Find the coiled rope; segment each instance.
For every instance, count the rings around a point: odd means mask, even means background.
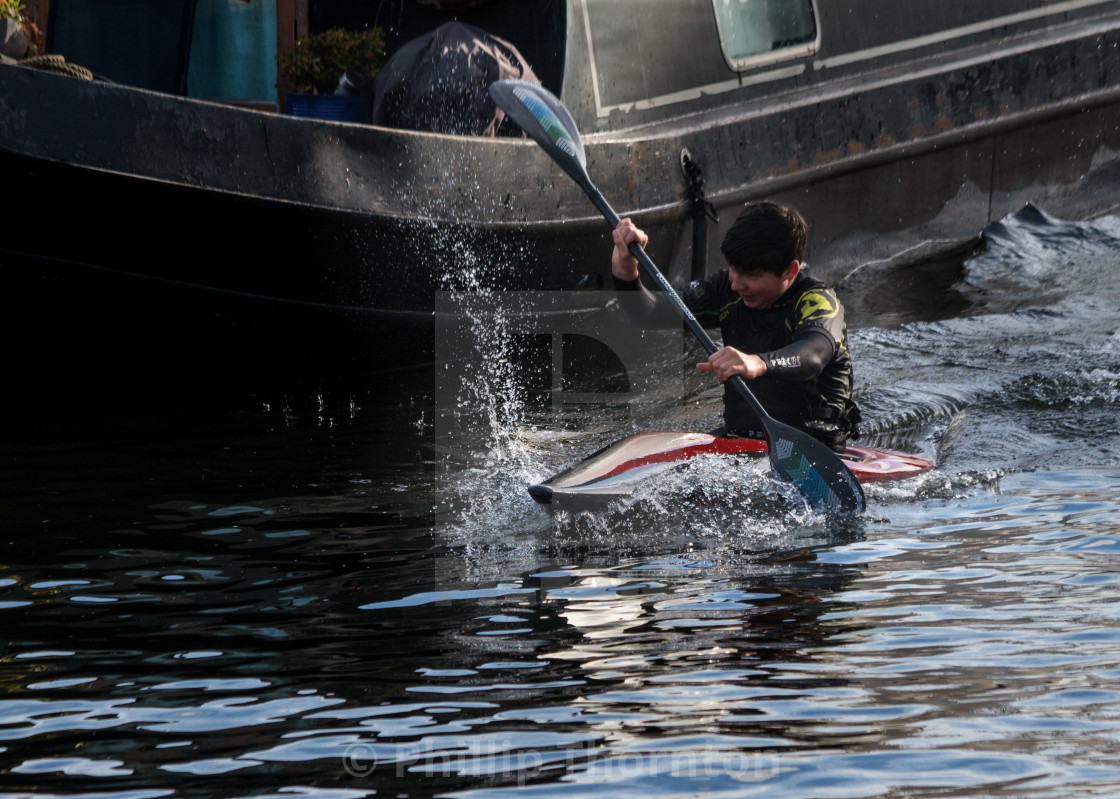
[[[63,74],[85,80],[92,80],[94,76],[91,70],[85,67],[67,62],[64,56],[56,54],[47,54],[34,56],[17,61],[16,65]]]

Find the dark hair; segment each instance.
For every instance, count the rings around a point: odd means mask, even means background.
[[[723,239],[721,250],[730,267],[739,272],[763,271],[781,275],[793,260],[802,261],[807,240],[808,226],[804,219],[795,209],[768,201],[747,203]]]

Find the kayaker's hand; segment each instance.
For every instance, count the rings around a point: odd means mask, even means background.
[[[629,243],[637,241],[644,249],[648,243],[648,236],[633,224],[629,218],[624,218],[612,233],[614,248],[612,255],[612,274],[621,280],[630,281],[638,279],[639,275],[639,265],[637,259],[628,251]]]
[[[721,380],[725,381],[736,374],[746,380],[758,378],[765,374],[767,370],[766,364],[758,355],[746,354],[732,347],[725,347],[710,355],[708,361],[698,363],[697,368],[702,371],[714,372]]]

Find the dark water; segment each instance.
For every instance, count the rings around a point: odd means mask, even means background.
[[[397,373],[377,386],[301,385],[261,390],[200,385],[154,398],[128,395],[91,407],[78,392],[52,408],[3,419],[0,587],[0,790],[12,796],[433,796],[437,795],[827,797],[1116,795],[1120,787],[1120,454],[1120,218],[1064,223],[1030,208],[990,228],[967,258],[869,266],[845,280],[859,390],[872,442],[926,453],[939,461],[935,472],[903,484],[870,486],[865,517],[842,523],[816,517],[759,474],[734,475],[699,461],[623,506],[596,517],[550,517],[524,494],[525,487],[624,432],[651,427],[704,429],[718,416],[720,389],[685,376],[684,401],[668,392],[635,409],[548,409],[518,398],[510,373],[478,374],[480,396],[498,407],[454,453],[435,446],[436,391],[430,370]]]

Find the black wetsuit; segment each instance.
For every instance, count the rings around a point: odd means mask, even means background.
[[[748,308],[731,288],[729,272],[725,269],[689,285],[680,295],[702,326],[720,328],[724,345],[761,357],[768,367],[765,375],[747,383],[754,394],[774,419],[806,431],[835,448],[841,448],[846,439],[858,436],[859,411],[852,399],[852,363],[847,347],[844,309],[833,291],[802,271],[791,286],[770,308],[758,310]],[[764,438],[758,419],[737,392],[725,384],[724,418],[727,431],[735,435]],[[615,279],[616,290],[638,292],[633,301],[624,303],[627,313],[639,324],[664,319],[665,303],[636,280],[631,282]]]

